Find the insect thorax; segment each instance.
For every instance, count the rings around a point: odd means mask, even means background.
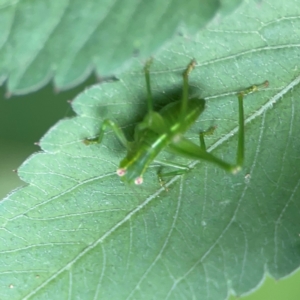
[[[159,153],[171,143],[179,141],[181,136],[185,133],[204,110],[205,100],[196,98],[189,101],[185,116],[181,119],[180,111],[181,105],[181,100],[170,104],[165,107],[159,112],[151,112],[146,115],[144,119],[136,128],[135,137],[135,141],[129,143],[129,148],[126,157],[121,162],[117,173],[124,181],[129,182],[141,183],[144,172]]]

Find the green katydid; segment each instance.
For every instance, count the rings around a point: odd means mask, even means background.
[[[189,99],[189,95],[188,91],[189,87],[188,80],[189,74],[196,65],[196,61],[192,60],[188,65],[183,73],[183,90],[182,99],[164,106],[160,111],[156,112],[153,108],[153,102],[150,79],[150,66],[153,60],[149,60],[145,65],[144,69],[146,82],[148,111],[143,120],[136,126],[133,141],[128,141],[120,127],[114,122],[108,119],[104,120],[100,128],[98,137],[94,138],[88,138],[84,140],[84,144],[101,143],[106,128],[110,127],[127,150],[127,155],[120,163],[117,173],[125,182],[138,184],[142,184],[143,180],[143,174],[161,151],[166,150],[178,155],[197,160],[205,160],[213,163],[225,170],[232,173],[236,173],[241,169],[244,159],[244,119],[243,102],[244,96],[268,85],[268,80],[259,85],[254,85],[237,94],[239,110],[239,120],[238,139],[236,163],[232,164],[228,163],[212,154],[207,152],[204,140],[204,135],[211,134],[214,130],[214,126],[208,129],[199,133],[200,145],[197,145],[184,137],[184,133],[193,125],[205,108],[205,100],[200,98],[193,98]],[[170,163],[164,163],[176,167],[176,164]]]

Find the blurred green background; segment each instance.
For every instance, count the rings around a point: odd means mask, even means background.
[[[46,132],[52,126],[59,120],[63,118],[71,117],[73,113],[68,100],[72,100],[75,96],[88,86],[95,84],[95,78],[91,77],[82,84],[71,90],[60,92],[55,92],[51,83],[37,92],[24,96],[15,96],[8,98],[4,97],[6,92],[4,85],[0,89],[0,199],[4,198],[10,191],[23,185],[24,184],[12,170],[17,169],[28,156],[35,152],[40,151],[39,147],[35,145]],[[278,282],[268,277],[257,291],[247,296],[241,298],[244,300],[300,300],[300,270],[287,279],[283,279]],[[230,300],[238,299],[231,295]]]

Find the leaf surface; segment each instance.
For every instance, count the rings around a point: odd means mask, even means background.
[[[137,60],[117,81],[94,86],[78,96],[72,106],[79,116],[59,122],[41,140],[42,153],[35,154],[23,164],[18,173],[28,186],[14,192],[1,202],[1,239],[0,266],[1,296],[12,299],[48,299],[59,293],[60,298],[99,299],[225,299],[231,293],[241,295],[255,289],[267,272],[278,280],[300,267],[299,231],[300,163],[298,125],[300,121],[299,15],[298,6],[272,0],[272,5],[266,2],[255,5],[251,2],[240,7],[237,12],[220,23],[216,21],[193,38],[179,37],[155,57],[151,71],[151,79],[156,108],[180,98],[182,83],[181,73],[191,58],[197,59],[197,66],[190,76],[190,93],[207,99],[207,108],[186,136],[198,144],[198,132],[212,125],[219,126],[213,136],[208,137],[207,142],[210,152],[234,163],[237,143],[237,100],[235,92],[268,79],[271,87],[245,97],[246,133],[246,161],[243,170],[236,175],[228,174],[211,164],[189,161],[163,153],[160,158],[181,162],[193,168],[187,174],[170,179],[168,192],[159,186],[156,174],[158,167],[155,163],[147,170],[142,187],[128,186],[120,182],[115,172],[125,152],[113,133],[108,130],[102,144],[86,146],[82,143],[83,138],[95,136],[103,119],[111,118],[121,126],[128,137],[132,136],[134,126],[146,114],[146,91],[141,63]]]
[[[10,1],[0,1],[0,26],[2,30],[0,38],[0,84],[6,80],[9,75],[8,88],[10,93],[25,93],[36,90],[53,78],[55,86],[59,90],[68,88],[82,82],[94,69],[98,76],[104,77],[118,74],[130,64],[130,59],[135,56],[146,58],[168,41],[179,31],[193,33],[203,26],[219,11],[219,15],[230,12],[238,5],[241,0],[230,1],[210,0],[193,0],[184,2],[178,0],[154,1],[126,0],[98,0],[84,1],[78,0],[46,1],[32,0]]]

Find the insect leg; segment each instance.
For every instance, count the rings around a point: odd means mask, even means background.
[[[165,184],[164,177],[169,177],[173,176],[182,175],[186,173],[186,172],[190,170],[187,166],[175,163],[174,162],[164,161],[155,160],[154,162],[158,163],[163,166],[174,167],[172,168],[177,168],[177,170],[163,173],[162,171],[162,167],[160,167],[157,173],[158,179],[161,186],[165,188],[166,191],[168,191],[168,189]]]
[[[210,161],[216,164],[223,169],[229,172],[233,173],[237,173],[241,169],[244,159],[244,119],[243,100],[244,96],[248,94],[256,91],[267,86],[269,82],[265,81],[262,85],[252,86],[247,89],[243,91],[238,93],[239,113],[239,120],[238,139],[237,154],[236,163],[232,164],[228,163],[221,159],[206,151],[206,148],[204,140],[204,135],[213,132],[213,127],[209,129],[203,133],[200,133],[200,147],[187,139],[182,137],[179,141],[171,143],[170,148],[179,155],[185,156],[193,159]]]
[[[153,110],[153,101],[151,87],[150,77],[150,73],[149,70],[153,60],[151,57],[146,63],[144,67],[145,76],[147,91],[147,96],[148,112],[152,112]]]
[[[196,60],[194,58],[189,64],[185,70],[182,75],[183,77],[183,92],[181,106],[181,117],[183,120],[186,114],[188,99],[189,96],[188,91],[189,88],[188,79],[190,73],[194,68],[196,64]]]
[[[203,146],[201,147],[197,145],[189,140],[185,138],[180,138],[182,139],[178,142],[170,144],[170,148],[174,151],[173,152],[178,154],[179,155],[198,160],[204,160],[215,163],[216,164],[223,169],[230,172],[236,172],[235,169],[235,165],[232,165],[226,162],[203,149]]]
[[[119,140],[125,148],[128,148],[128,142],[123,132],[119,126],[114,122],[108,119],[107,119],[105,120],[104,120],[100,128],[99,135],[95,138],[87,138],[83,140],[84,144],[88,145],[90,144],[101,143],[102,139],[103,139],[104,133],[107,127],[110,127],[113,131]]]
[[[199,133],[200,145],[201,149],[205,151],[206,151],[206,145],[204,140],[204,136],[207,135],[212,135],[214,132],[216,128],[216,126],[211,126],[211,127],[206,130],[207,131],[202,131]]]
[[[175,168],[185,170],[190,169],[184,165],[175,163],[173,162],[166,161],[156,160],[155,158],[154,163],[157,163],[162,166],[166,166]]]
[[[161,186],[164,187],[165,190],[168,191],[168,186],[167,188],[166,183],[164,179],[166,177],[171,177],[181,175],[183,175],[191,169],[187,167],[182,168],[180,165],[180,168],[178,170],[174,171],[166,172],[167,173],[162,173],[162,168],[159,169],[157,173],[158,179]],[[174,164],[171,165],[174,167]]]
[[[169,177],[173,176],[182,175],[186,173],[190,170],[192,169],[187,168],[185,169],[181,169],[174,171],[172,171],[164,173],[161,172],[161,168],[157,173],[158,177],[160,182],[163,182],[162,178],[165,177]]]
[[[238,140],[237,155],[236,164],[236,169],[240,169],[243,164],[244,160],[244,113],[243,102],[244,96],[251,93],[259,90],[268,86],[269,83],[270,82],[266,81],[262,84],[258,85],[254,85],[242,91],[237,94],[238,99],[239,111],[239,119]]]
[[[157,172],[157,174],[160,186],[164,188],[167,193],[169,190],[165,180],[164,181],[164,177],[169,177],[173,176],[184,175],[189,169],[185,169],[187,170],[182,170],[174,171],[166,173],[161,173],[160,170]]]

